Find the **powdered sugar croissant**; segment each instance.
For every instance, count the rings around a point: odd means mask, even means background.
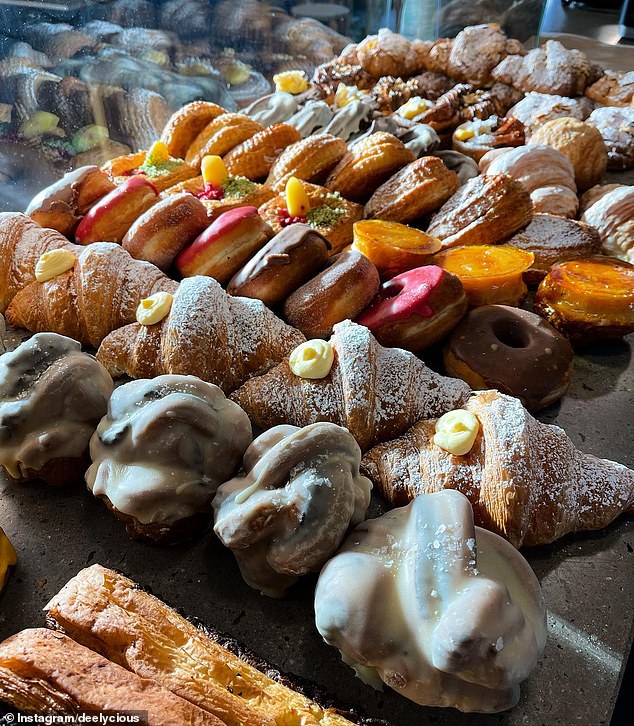
[[[474,393],[464,407],[479,419],[480,431],[470,452],[462,456],[453,456],[434,443],[435,420],[420,421],[399,439],[372,449],[364,459],[362,468],[392,505],[402,504],[421,494],[449,488],[456,489],[466,495],[472,504],[476,523],[503,536],[516,546],[546,544],[570,532],[598,529],[606,526],[622,513],[631,510],[634,504],[634,472],[620,464],[579,452],[562,429],[539,422],[528,413],[517,399],[494,391]]]

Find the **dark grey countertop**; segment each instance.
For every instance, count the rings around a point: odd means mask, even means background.
[[[315,580],[307,577],[284,601],[264,598],[243,583],[231,553],[209,534],[192,545],[166,549],[129,541],[122,524],[82,487],[56,491],[38,483],[17,486],[0,477],[0,522],[17,549],[19,564],[0,600],[0,638],[44,622],[42,608],[53,594],[83,567],[97,562],[122,571],[184,613],[233,636],[281,670],[308,679],[325,689],[339,706],[356,707],[367,715],[388,719],[395,726],[410,726],[417,723],[487,726],[494,724],[563,726],[608,724],[634,633],[634,519],[625,516],[604,531],[565,538],[553,545],[525,552],[542,584],[549,612],[549,638],[543,658],[523,689],[520,704],[508,713],[491,716],[463,715],[455,711],[419,707],[390,691],[376,692],[355,678],[352,671],[341,662],[336,651],[323,643],[314,626],[312,599]],[[609,344],[576,358],[573,381],[567,397],[539,418],[562,425],[581,449],[634,467],[634,367],[632,363],[633,335],[627,343]]]

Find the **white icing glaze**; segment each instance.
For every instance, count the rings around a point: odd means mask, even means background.
[[[372,675],[411,700],[423,705],[450,706],[466,711],[495,712],[512,707],[519,699],[519,683],[528,677],[544,647],[546,636],[545,609],[538,580],[520,553],[496,534],[473,526],[472,508],[465,496],[456,491],[448,490],[420,496],[407,506],[360,525],[346,540],[339,554],[324,566],[315,593],[316,626],[326,641],[340,650],[346,662],[357,665],[358,675]]]
[[[99,421],[105,412],[113,386],[112,379],[103,366],[91,356],[81,352],[81,345],[74,340],[54,333],[40,333],[31,337],[12,352],[4,354],[0,359],[0,465],[5,467],[11,476],[17,479],[28,476],[29,471],[39,471],[52,460],[82,457]]]
[[[372,115],[372,109],[368,102],[360,100],[354,100],[338,110],[330,122],[324,129],[324,133],[328,133],[341,138],[346,142],[350,139],[369,123]]]
[[[138,520],[142,524],[162,523],[168,525],[207,510],[218,485],[234,474],[244,453],[251,441],[251,426],[247,416],[238,405],[226,399],[220,388],[192,376],[164,375],[150,380],[133,381],[116,389],[111,398],[107,415],[102,420],[90,443],[90,453],[93,462],[86,475],[87,486],[95,496],[107,497],[115,509]]]
[[[323,101],[314,100],[308,102],[286,121],[288,124],[295,127],[304,138],[324,128],[333,118],[334,112],[328,104]]]
[[[582,217],[582,221],[595,226],[602,238],[604,252],[634,264],[634,186],[623,186],[606,194],[588,208]]]
[[[265,96],[255,101],[246,108],[242,112],[267,127],[277,123],[285,122],[297,111],[298,103],[296,99],[292,94],[284,92],[276,92]]]
[[[335,552],[350,525],[363,521],[370,499],[371,481],[359,473],[361,454],[359,447],[347,429],[330,423],[315,423],[303,428],[287,425],[276,426],[263,434],[251,444],[244,457],[245,474],[235,478],[219,487],[213,503],[215,514],[215,531],[222,542],[233,550],[245,581],[252,586],[271,596],[280,596],[302,575],[315,571]]]

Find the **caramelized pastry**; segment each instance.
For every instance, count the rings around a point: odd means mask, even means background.
[[[231,150],[223,157],[228,173],[232,176],[242,176],[254,181],[266,178],[269,173],[274,162],[284,149],[294,143],[301,140],[301,135],[295,128],[287,124],[282,123],[273,125],[257,133]]]
[[[624,261],[607,257],[596,257],[562,263],[554,266],[540,285],[535,296],[534,309],[571,340],[574,345],[581,345],[601,340],[620,338],[634,331],[634,266]]]
[[[15,550],[8,537],[0,526],[0,595],[6,586],[6,585],[12,569],[17,564],[17,556]]]
[[[134,258],[149,261],[165,271],[169,268],[179,252],[207,227],[209,223],[206,207],[195,197],[187,193],[171,195],[155,204],[139,217],[129,229],[122,241],[122,245]]]
[[[204,101],[194,101],[182,107],[171,116],[162,133],[161,139],[167,146],[170,155],[175,158],[182,159],[197,136],[213,119],[225,113],[225,109],[213,103]]]
[[[441,159],[448,169],[455,172],[458,175],[459,185],[465,184],[468,180],[478,176],[480,172],[477,163],[470,157],[456,151],[450,150],[439,150],[434,152],[434,155]]]
[[[354,224],[354,237],[353,248],[359,251],[374,263],[383,279],[388,279],[404,271],[415,268],[428,263],[431,256],[440,249],[441,245],[438,240],[417,229],[399,223],[376,220],[364,220]]]
[[[440,239],[444,248],[485,243],[490,244],[497,244],[506,240],[529,223],[532,217],[532,206],[529,194],[522,185],[506,174],[492,174],[489,169],[486,176],[480,176],[466,182],[440,209],[433,217],[427,231],[429,235]]]
[[[531,138],[531,144],[542,144],[556,149],[568,157],[573,165],[577,188],[583,191],[598,183],[606,172],[608,158],[607,148],[599,131],[593,125],[571,118],[559,118],[547,122],[534,132]]]
[[[360,324],[368,327],[382,345],[397,347],[416,352],[429,347],[446,336],[462,318],[469,306],[462,284],[456,276],[434,265],[426,265],[398,275],[383,284],[373,302],[356,321]]]
[[[410,222],[432,213],[445,203],[458,189],[459,183],[457,174],[449,170],[439,158],[432,156],[426,156],[407,165],[391,177],[376,190],[365,206],[365,218],[390,220],[403,223]]]
[[[358,444],[346,429],[331,423],[314,423],[303,428],[287,425],[276,426],[263,434],[252,443],[244,455],[243,474],[220,486],[213,501],[215,516],[214,531],[222,543],[233,551],[244,579],[251,586],[272,597],[280,597],[303,575],[317,571],[336,551],[349,527],[363,521],[370,501],[371,482],[359,473],[361,454]]]
[[[388,178],[406,164],[414,160],[414,153],[405,148],[402,142],[392,135],[384,132],[377,132],[355,145],[340,161],[327,179],[325,186],[333,192],[338,192],[347,199],[359,202],[367,201],[374,191]]]
[[[76,483],[82,479],[88,464],[87,450],[89,441],[106,409],[113,386],[112,379],[102,365],[91,356],[81,352],[80,344],[69,338],[52,333],[39,333],[24,342],[13,351],[0,356],[0,465],[14,482],[41,479],[54,486]]]
[[[531,252],[504,245],[468,245],[442,251],[433,257],[433,263],[454,274],[460,279],[467,296],[469,303],[472,307],[492,304],[519,305],[527,294],[527,288],[522,276],[533,264],[534,256]]]
[[[327,133],[321,133],[310,136],[287,147],[274,162],[266,182],[269,187],[278,192],[283,190],[289,178],[293,176],[299,179],[317,184],[323,182],[328,174],[344,156],[347,150],[346,144],[342,139]]]
[[[503,147],[509,148],[523,146],[525,142],[525,132],[523,124],[516,119],[492,116],[485,120],[475,119],[464,123],[457,127],[452,136],[452,149],[473,158],[477,162],[491,149]]]
[[[604,194],[593,203],[586,208],[582,217],[582,221],[593,226],[600,234],[604,252],[634,264],[634,186],[621,186]]]
[[[233,209],[222,214],[201,234],[193,242],[180,253],[176,260],[176,266],[181,276],[206,275],[214,278],[224,285],[273,235],[273,231],[259,215],[255,207],[247,206]]]
[[[196,170],[183,161],[170,155],[167,146],[161,141],[156,141],[147,152],[143,151],[116,158],[103,164],[102,169],[116,185],[127,181],[128,177],[140,175],[154,185],[158,191],[162,191],[196,175]]]
[[[594,110],[586,122],[592,125],[598,129],[606,146],[608,154],[608,161],[607,168],[612,171],[620,171],[634,168],[634,107],[629,108],[605,107]]]
[[[261,124],[246,115],[237,113],[225,113],[211,120],[190,144],[184,157],[186,163],[195,168],[199,168],[203,158],[207,155],[214,155],[223,156],[240,144],[264,129]]]
[[[374,297],[380,286],[379,274],[374,264],[364,255],[351,247],[330,258],[326,268],[292,293],[287,299],[284,305],[284,318],[292,325],[300,330],[309,338],[329,338],[335,324],[347,319],[355,319]]]
[[[494,713],[513,707],[520,698],[519,685],[535,667],[546,643],[546,611],[538,579],[520,553],[497,535],[474,525],[474,515],[468,499],[456,490],[418,496],[411,504],[360,525],[345,541],[341,550],[321,571],[315,595],[316,627],[326,642],[339,649],[345,662],[350,663],[363,680],[376,685],[385,684],[407,698],[421,705],[454,707],[464,712]]]
[[[585,95],[590,99],[602,105],[609,107],[634,107],[634,76],[632,72],[621,72],[606,70],[602,76],[585,90]]]
[[[529,251],[534,255],[533,265],[524,274],[524,279],[529,285],[538,283],[546,276],[552,265],[561,262],[592,256],[601,253],[601,239],[596,229],[585,223],[548,214],[535,214],[530,224],[507,241],[508,245]]]
[[[117,388],[111,397],[107,414],[101,421],[90,443],[91,466],[86,473],[87,486],[94,495],[102,499],[115,515],[123,521],[130,537],[170,544],[193,537],[210,523],[210,504],[217,487],[235,473],[243,455],[251,442],[251,425],[247,416],[236,404],[226,399],[221,389],[192,376],[164,375],[150,380],[133,381]]]
[[[114,185],[102,171],[97,166],[83,166],[67,173],[57,182],[46,188],[36,195],[25,210],[25,214],[43,227],[54,229],[68,237],[72,235],[83,215],[99,200],[114,189]]]
[[[563,96],[544,93],[529,92],[510,109],[507,115],[520,121],[524,124],[527,138],[530,139],[531,134],[547,121],[562,117],[572,117],[582,121],[588,117],[593,109],[593,103],[585,97],[577,98],[570,98]]]
[[[227,289],[230,294],[259,299],[270,307],[284,301],[286,297],[322,269],[327,264],[330,248],[329,241],[308,225],[299,223],[288,226],[276,234],[229,282]]]
[[[444,364],[448,374],[466,381],[473,390],[496,389],[502,393],[516,396],[528,410],[536,411],[551,405],[564,395],[571,380],[574,352],[568,340],[538,315],[518,308],[501,305],[488,305],[473,309],[453,331],[444,349]]]

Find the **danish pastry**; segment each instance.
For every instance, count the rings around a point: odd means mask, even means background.
[[[280,123],[271,126],[257,133],[235,147],[223,157],[228,173],[232,176],[242,176],[254,181],[266,178],[274,162],[284,149],[294,143],[301,140],[301,135],[297,129],[285,123]]]

